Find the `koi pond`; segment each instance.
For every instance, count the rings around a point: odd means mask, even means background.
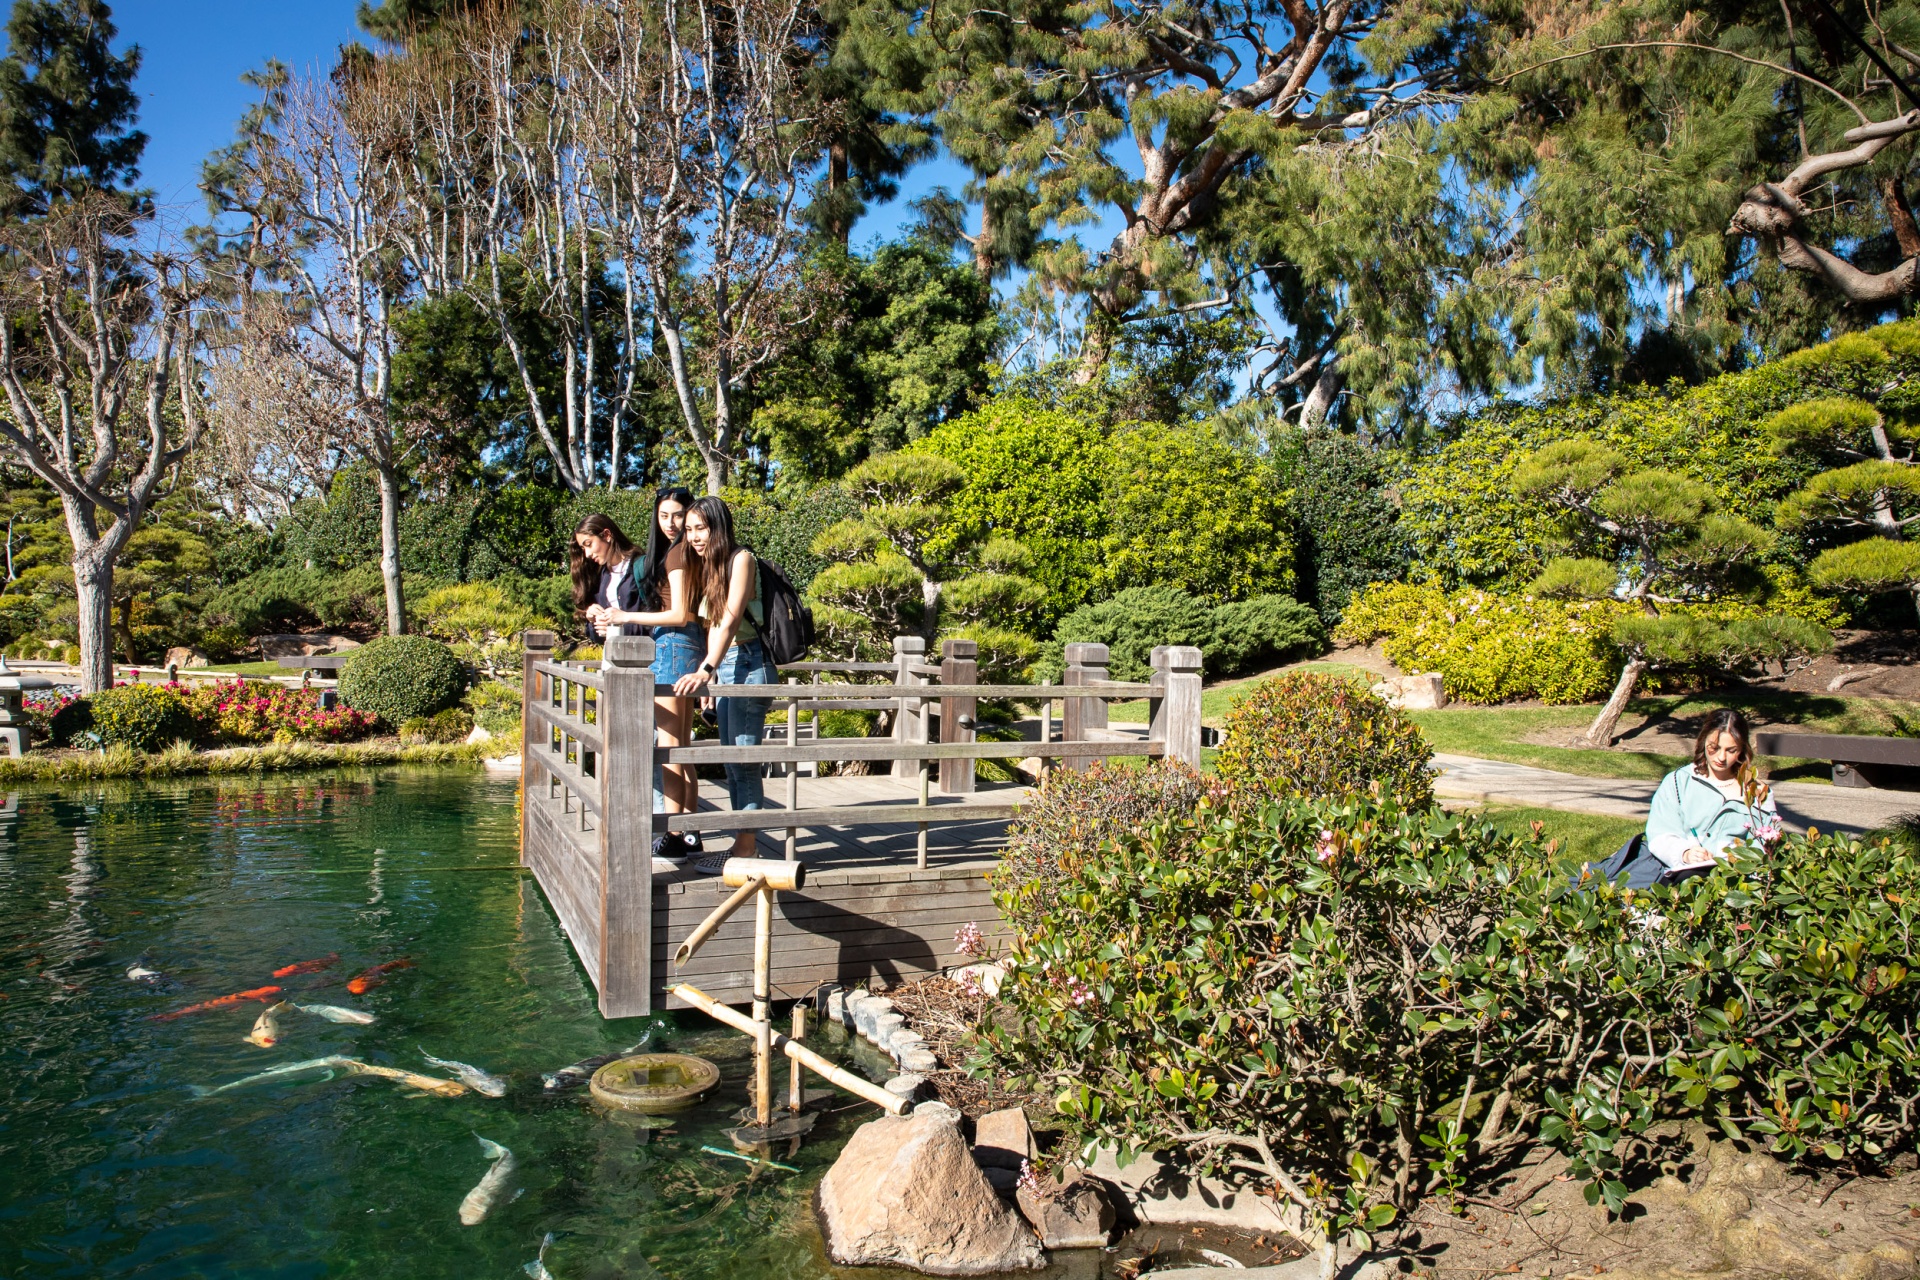
[[[517,861],[514,784],[467,773],[375,771],[260,783],[254,780],[14,792],[0,816],[0,1212],[0,1276],[555,1278],[829,1277],[810,1195],[853,1127],[878,1111],[847,1096],[780,1171],[709,1153],[747,1096],[749,1042],[693,1013],[605,1023],[549,908]],[[721,1083],[697,1108],[666,1117],[617,1117],[594,1107],[585,1088],[549,1091],[542,1075],[645,1038],[649,1050],[700,1054],[720,1066]],[[456,1097],[410,1087],[406,1072],[456,1081],[455,1062],[481,1070]],[[292,1063],[302,1070],[210,1091]]]

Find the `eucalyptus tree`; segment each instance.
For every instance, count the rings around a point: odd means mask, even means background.
[[[72,547],[72,574],[78,606],[81,690],[91,693],[111,686],[115,566],[178,468],[205,435],[196,316],[204,301],[204,280],[190,256],[133,245],[141,224],[121,192],[87,192],[54,200],[44,214],[0,227],[0,383],[8,410],[0,420],[0,448],[58,493]]]
[[[235,476],[282,499],[329,492],[333,474],[348,461],[364,462],[376,478],[380,495],[381,563],[389,634],[403,633],[406,619],[398,524],[409,465],[417,460],[431,424],[393,411],[394,320],[418,286],[394,231],[402,162],[377,113],[363,112],[355,101],[351,74],[306,81],[272,65],[251,79],[263,98],[242,120],[237,142],[208,161],[202,177],[210,209],[230,229],[218,242],[233,309],[231,340],[216,368],[216,414],[222,446]]]

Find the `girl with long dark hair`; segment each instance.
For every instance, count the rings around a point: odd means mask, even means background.
[[[704,648],[704,634],[691,610],[693,572],[683,538],[685,514],[694,496],[684,488],[667,488],[656,496],[645,558],[635,567],[630,543],[622,570],[603,569],[603,577],[618,577],[612,591],[602,587],[583,615],[597,636],[616,626],[628,635],[646,630],[655,641],[653,672],[657,691],[655,712],[657,739],[661,746],[679,746],[690,740],[691,704],[670,692],[678,680],[694,668]],[[655,812],[694,812],[698,807],[698,779],[692,766],[678,765],[666,771],[656,763],[653,780]],[[600,521],[617,533],[618,529],[605,516],[588,516],[575,535],[575,558],[598,562],[606,553],[591,526]],[[654,841],[656,857],[685,857],[700,850],[699,838],[691,833],[663,834]],[[581,574],[575,570],[576,603],[582,593]]]
[[[696,569],[695,592],[698,613],[706,620],[706,654],[698,668],[678,681],[675,692],[690,698],[710,682],[732,685],[776,684],[779,677],[760,637],[765,611],[760,599],[756,556],[736,542],[732,512],[720,498],[710,496],[697,499],[687,511],[685,545],[691,548]],[[754,746],[761,744],[772,699],[723,697],[716,700],[721,745]],[[759,810],[765,801],[759,764],[728,764],[725,768],[731,808],[735,810]],[[757,844],[754,831],[736,832],[733,856],[753,856]]]
[[[1721,707],[1708,714],[1696,738],[1693,762],[1668,774],[1659,785],[1652,801],[1646,832],[1647,850],[1672,872],[1710,865],[1738,840],[1768,845],[1782,832],[1775,804],[1765,783],[1754,777],[1748,722],[1739,711]]]

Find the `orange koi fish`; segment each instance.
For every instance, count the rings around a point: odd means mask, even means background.
[[[325,957],[294,963],[275,970],[272,975],[276,979],[316,972],[328,968],[339,961],[339,953],[331,953]]]
[[[190,1014],[233,1006],[248,1001],[266,1001],[281,992],[282,988],[278,986],[264,986],[259,988],[227,995],[170,1012],[150,1016],[148,1020],[161,1021],[173,1020]]]
[[[413,967],[414,963],[410,958],[405,957],[375,966],[357,975],[347,983],[347,992],[356,995],[360,995],[383,982],[386,974],[391,971]]]

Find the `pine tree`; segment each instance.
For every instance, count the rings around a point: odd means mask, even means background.
[[[1531,456],[1515,473],[1515,489],[1568,513],[1573,537],[1611,555],[1552,559],[1530,588],[1537,595],[1565,598],[1618,598],[1639,608],[1616,624],[1613,639],[1625,658],[1616,686],[1585,735],[1589,746],[1610,747],[1618,722],[1642,677],[1656,666],[1729,665],[1826,649],[1832,640],[1824,630],[1797,618],[1767,614],[1725,621],[1670,608],[1679,602],[1704,600],[1754,585],[1754,562],[1773,547],[1774,535],[1742,517],[1715,510],[1712,492],[1696,480],[1661,469],[1629,470],[1623,456],[1588,439],[1573,439],[1550,445]]]
[[[7,27],[9,50],[0,63],[0,177],[4,177],[4,213],[43,215],[55,200],[74,197],[84,191],[125,191],[137,178],[147,135],[132,128],[139,102],[131,86],[142,59],[137,45],[118,57],[110,50],[116,31],[107,5],[100,0],[16,0]]]
[[[1780,504],[1775,519],[1782,528],[1820,538],[1849,539],[1819,552],[1810,567],[1809,579],[1822,589],[1870,594],[1908,592],[1920,610],[1920,543],[1909,540],[1911,531],[1920,527],[1920,465],[1916,464],[1920,433],[1911,423],[1890,422],[1872,403],[1849,397],[1829,397],[1796,405],[1770,418],[1766,426],[1778,451],[1811,454],[1832,467],[1813,476],[1801,489]]]

